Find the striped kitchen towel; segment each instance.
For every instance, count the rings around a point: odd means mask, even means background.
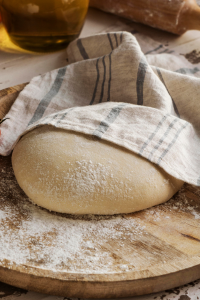
[[[162,52],[162,60],[158,51],[163,50],[158,47],[147,51],[145,56],[132,33],[124,32],[116,33],[106,33],[74,41],[68,48],[69,65],[65,67],[34,78],[26,88],[22,91],[7,115],[8,120],[2,124],[2,136],[0,142],[0,154],[5,155],[10,154],[20,136],[36,127],[48,124],[63,129],[92,135],[100,139],[109,141],[128,149],[142,156],[161,167],[167,172],[173,176],[195,185],[200,185],[200,73],[198,67],[192,68],[189,63],[172,53]]]

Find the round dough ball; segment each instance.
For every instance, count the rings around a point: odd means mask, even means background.
[[[173,196],[183,184],[183,182],[171,176],[154,164],[128,150],[111,143],[102,140],[98,140],[91,136],[68,131],[50,126],[43,126],[37,128],[23,136],[14,149],[12,157],[12,162],[15,175],[20,186],[31,200],[38,205],[50,210],[63,213],[78,214],[96,214],[109,215],[121,213],[129,213],[137,211],[165,202]]]

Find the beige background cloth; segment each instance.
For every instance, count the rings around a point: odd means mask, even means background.
[[[200,72],[199,65],[190,64],[186,59],[148,38],[133,32],[119,32],[98,35],[74,41],[68,48],[69,66],[33,78],[30,84],[22,91],[7,115],[9,119],[2,124],[2,136],[0,142],[0,155],[9,155],[20,136],[36,127],[46,124],[65,129],[92,135],[119,145],[139,154],[162,167],[167,172],[173,176],[196,185],[200,185],[200,106],[199,102],[200,90]]]

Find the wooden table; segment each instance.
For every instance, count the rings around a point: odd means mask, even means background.
[[[66,65],[67,54],[65,50],[56,53],[43,55],[34,55],[30,53],[22,52],[8,42],[5,42],[6,36],[4,36],[4,42],[2,42],[3,38],[0,38],[0,89],[2,89],[26,82],[35,76]],[[200,43],[200,32],[196,31],[191,31],[186,33],[180,37],[141,25],[113,16],[91,9],[90,8],[86,22],[81,35],[82,37],[105,31],[124,30],[131,27],[133,31],[138,31],[143,34],[147,35],[171,49],[183,54],[191,53],[192,51],[196,51],[196,55],[200,57],[199,51],[198,51]],[[197,281],[182,287],[159,293],[131,298],[134,300],[162,300],[195,300],[200,299],[200,280]],[[0,283],[0,298],[4,300],[13,300],[17,299],[22,300],[59,300],[70,299],[66,298],[45,295],[27,291],[13,287]],[[0,32],[4,35],[4,31],[0,27]]]

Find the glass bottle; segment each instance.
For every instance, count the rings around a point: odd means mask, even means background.
[[[89,4],[89,0],[0,0],[0,11],[3,23],[12,41],[19,46],[29,50],[43,52],[59,50],[65,47],[73,40],[78,37],[83,25]]]

